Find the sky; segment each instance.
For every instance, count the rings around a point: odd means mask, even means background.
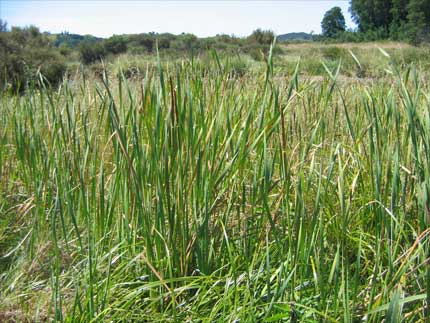
[[[108,37],[114,34],[123,34],[153,32],[169,32],[174,34],[187,33],[192,33],[200,37],[214,36],[218,34],[226,34],[242,37],[251,34],[253,30],[259,28],[273,30],[277,35],[292,32],[308,32],[321,33],[321,28],[320,24],[325,12],[335,6],[340,6],[346,19],[348,28],[355,28],[348,11],[349,1],[313,0],[285,0],[269,1],[255,0],[241,1],[237,0],[169,1],[165,0],[153,1],[136,0],[132,1],[96,0],[74,0],[70,1],[62,0],[38,1],[20,0],[0,0],[0,18],[7,21],[8,26],[22,26],[35,25],[42,31],[57,33],[65,31],[80,34],[90,34],[101,37]]]

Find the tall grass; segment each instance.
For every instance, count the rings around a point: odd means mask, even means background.
[[[430,294],[429,248],[430,222],[430,127],[428,74],[415,66],[392,70],[384,80],[365,85],[359,82],[342,83],[327,65],[327,78],[318,82],[300,79],[300,64],[289,78],[275,76],[271,54],[264,69],[243,75],[230,72],[231,62],[221,60],[215,52],[210,63],[195,60],[159,64],[145,70],[142,81],[128,81],[121,70],[103,74],[103,80],[65,81],[57,91],[48,89],[30,90],[23,96],[2,95],[0,108],[1,232],[0,317],[24,321],[93,322],[285,322],[382,322],[428,322]]]

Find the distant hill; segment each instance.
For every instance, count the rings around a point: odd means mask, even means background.
[[[78,46],[81,42],[94,43],[102,40],[102,38],[97,37],[90,35],[84,35],[65,33],[61,33],[59,34],[51,35],[55,37],[53,42],[56,47],[58,47],[63,44],[67,45],[69,47],[74,48]]]
[[[314,36],[311,34],[303,32],[292,32],[294,33],[290,33],[279,35],[277,36],[277,40],[280,41],[286,41],[303,40],[310,41],[312,40]]]

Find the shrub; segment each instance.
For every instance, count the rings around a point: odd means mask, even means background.
[[[0,79],[1,91],[9,88],[14,92],[22,92],[25,87],[26,83],[25,75],[25,71],[23,62],[18,55],[14,54],[10,54],[5,56],[1,55],[0,59],[1,63],[0,68],[1,68],[0,73],[1,77]]]
[[[198,49],[200,46],[198,38],[194,35],[190,34],[181,34],[171,43],[171,47],[179,51],[192,51]]]
[[[58,47],[59,49],[60,54],[64,56],[69,56],[71,54],[72,50],[67,44],[64,43],[62,44]]]
[[[107,53],[118,54],[123,53],[127,51],[127,45],[124,38],[120,36],[113,36],[108,39],[104,41],[104,46],[105,50]]]
[[[90,44],[85,42],[80,45],[79,49],[80,57],[81,61],[85,64],[90,64],[95,62],[101,59],[103,59],[106,53],[105,48],[99,43]]]
[[[171,42],[171,36],[168,34],[162,34],[161,36],[160,34],[158,38],[157,36],[158,48],[161,49],[166,49],[170,48]]]
[[[23,92],[29,83],[38,82],[37,73],[40,72],[51,85],[55,85],[61,81],[66,70],[66,65],[63,57],[57,49],[53,47],[46,35],[41,34],[38,28],[32,26],[24,28],[12,27],[11,32],[0,32],[0,88],[3,90],[10,89],[14,92]]]
[[[67,68],[65,62],[59,58],[50,61],[43,65],[41,70],[40,71],[41,73],[51,85],[56,85],[60,81],[61,81]]]
[[[139,42],[141,46],[143,46],[146,51],[148,52],[152,52],[155,47],[155,39],[152,37],[148,36],[146,37],[142,37]]]
[[[260,45],[264,45],[269,46],[271,45],[275,37],[273,31],[269,30],[256,29],[247,39],[251,42],[255,42]]]

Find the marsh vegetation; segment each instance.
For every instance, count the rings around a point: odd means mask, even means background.
[[[88,66],[76,65],[58,86],[51,86],[42,73],[20,95],[9,89],[1,94],[0,113],[0,320],[15,322],[158,322],[382,322],[426,322],[429,316],[430,154],[430,96],[427,47],[415,48],[400,44],[388,43],[376,45],[280,45],[283,54],[272,55],[272,50],[258,62],[248,55],[222,55],[214,51],[198,56],[172,59],[155,55],[146,58],[128,54]]]

